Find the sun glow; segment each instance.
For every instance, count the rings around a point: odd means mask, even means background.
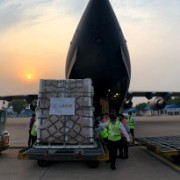
[[[26,76],[28,80],[31,80],[32,78],[32,74],[27,74],[27,76]]]

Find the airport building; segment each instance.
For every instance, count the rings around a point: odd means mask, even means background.
[[[131,112],[133,116],[149,116],[164,115],[180,115],[180,106],[179,106],[172,104],[170,105],[166,105],[165,108],[164,108],[160,110],[153,110],[149,107],[151,106],[146,106],[144,110],[145,111],[139,111],[135,108],[131,108],[127,110],[123,111],[123,113],[126,117],[128,114],[128,112]]]
[[[144,109],[146,110],[140,113],[144,113],[142,115],[146,116],[159,115],[180,115],[180,106],[178,106],[173,104],[171,105],[166,105],[165,108],[164,108],[160,110],[151,110],[149,106],[148,106]]]

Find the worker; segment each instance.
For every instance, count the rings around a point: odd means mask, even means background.
[[[109,117],[110,117],[110,121],[103,123],[100,124],[99,127],[94,130],[98,131],[102,129],[107,126],[108,128],[108,142],[109,156],[109,160],[111,164],[110,163],[110,168],[114,170],[116,169],[115,162],[116,164],[117,151],[121,138],[121,132],[127,140],[129,142],[130,142],[130,138],[121,122],[116,120],[116,116],[114,114],[110,114]]]
[[[124,159],[128,159],[129,158],[128,151],[128,143],[126,139],[122,133],[122,137],[120,141],[119,152],[118,158]],[[120,121],[124,126],[128,134],[130,135],[130,127],[128,121],[123,114],[119,113],[118,116],[118,120],[120,120]]]
[[[33,125],[34,124],[36,115],[34,114],[33,113],[29,121],[28,122],[27,126],[29,134],[28,141],[28,146],[32,146],[33,145],[32,140],[33,137],[32,137],[31,133]]]
[[[108,147],[108,132],[107,127],[106,127],[102,128],[102,129],[98,131],[98,135],[102,143],[103,146],[107,151]],[[100,116],[99,116],[95,119],[94,124],[95,128],[97,128],[98,127],[101,122],[102,124],[103,119],[103,115],[102,117]]]
[[[108,115],[108,113],[105,113],[102,118],[102,121],[103,123],[109,121],[110,119]]]
[[[36,120],[35,120],[33,125],[32,128],[31,133],[32,141],[32,145],[34,145],[35,141],[36,143],[37,135],[37,131]]]
[[[107,150],[108,150],[108,131],[107,127],[105,127],[99,131],[99,136],[104,148]]]
[[[136,124],[134,118],[132,117],[132,113],[130,112],[128,112],[129,118],[128,116],[128,121],[130,128],[130,133],[132,137],[132,144],[134,144],[135,136],[134,137],[134,132]]]
[[[101,118],[102,119],[100,115],[99,115],[95,118],[94,123],[94,127],[97,128],[98,127],[100,122],[101,122]]]

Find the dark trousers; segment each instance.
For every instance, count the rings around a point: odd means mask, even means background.
[[[32,145],[36,142],[37,136],[32,136]]]
[[[31,130],[29,130],[29,135],[28,142],[28,146],[32,146],[32,139]]]
[[[35,142],[37,138],[36,136],[32,136],[31,134],[31,130],[29,130],[29,135],[28,142],[28,146],[32,146]]]
[[[117,154],[117,150],[119,146],[120,141],[110,141],[109,139],[108,144],[109,154],[109,158],[111,165],[111,167],[115,167],[115,165]]]
[[[108,149],[108,138],[104,138],[102,139],[101,140],[102,144],[106,152]]]
[[[132,141],[134,144],[134,129],[130,129],[130,132],[132,136]]]
[[[119,157],[124,158],[122,157],[128,158],[128,143],[125,137],[122,137],[120,141],[119,150]]]

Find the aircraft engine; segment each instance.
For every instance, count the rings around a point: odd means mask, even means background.
[[[152,110],[156,110],[163,109],[166,105],[166,100],[165,102],[164,98],[160,97],[155,97],[155,98],[150,100],[148,103],[150,107]]]
[[[126,100],[124,103],[124,109],[127,109],[132,108],[133,104],[132,100]]]

